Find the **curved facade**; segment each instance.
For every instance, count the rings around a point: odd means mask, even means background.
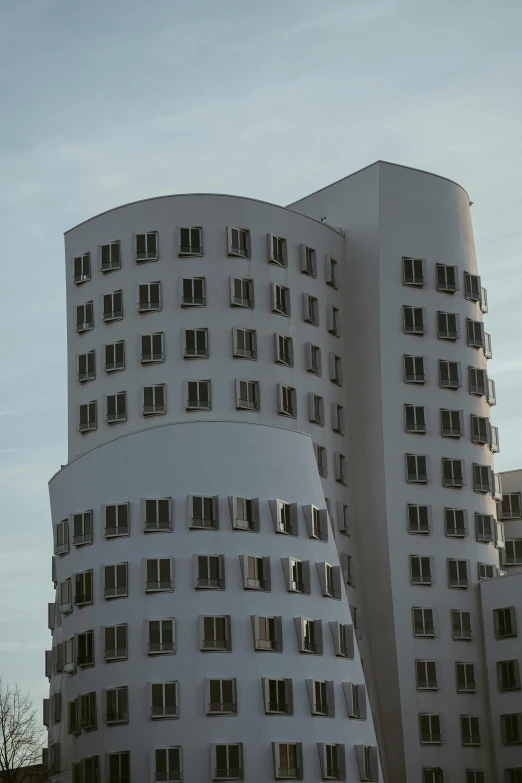
[[[287,208],[230,196],[171,196],[130,204],[83,223],[66,234],[69,392],[69,463],[51,482],[57,601],[50,609],[54,653],[48,655],[50,742],[77,783],[115,779],[127,783],[127,763],[134,780],[368,780],[485,783],[494,765],[485,688],[475,687],[486,675],[479,629],[479,580],[496,576],[501,538],[495,515],[496,483],[492,467],[498,438],[489,418],[495,390],[486,373],[491,344],[482,324],[487,299],[477,274],[467,194],[453,182],[388,164],[376,164]],[[85,726],[69,731],[69,703],[77,704]],[[206,634],[213,632],[214,649],[200,649]],[[125,642],[127,655],[105,657]]]

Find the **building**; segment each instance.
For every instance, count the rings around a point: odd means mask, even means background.
[[[390,783],[490,783],[496,760],[486,687],[470,687],[487,681],[479,583],[498,575],[503,532],[495,511],[501,484],[492,467],[499,435],[489,419],[496,388],[486,369],[492,341],[483,324],[488,301],[476,265],[468,195],[453,181],[381,161],[285,208],[246,198],[197,194],[150,199],[113,209],[66,233],[69,418],[69,462],[49,483],[55,540],[53,575],[58,597],[48,610],[54,645],[45,658],[50,683],[49,719],[50,761],[71,766],[75,783],[138,780],[163,781],[384,780]]]

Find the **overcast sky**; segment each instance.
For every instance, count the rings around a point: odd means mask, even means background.
[[[500,429],[499,471],[521,467],[521,314],[522,59],[520,41],[522,2],[516,0],[262,0],[0,0],[0,193],[1,269],[0,304],[0,675],[31,690],[38,702],[47,693],[43,650],[50,645],[45,604],[53,598],[50,567],[52,547],[47,481],[66,459],[66,369],[63,232],[88,217],[123,203],[162,194],[196,191],[238,194],[285,204],[379,159],[432,171],[461,183],[470,194],[479,267],[490,297],[487,329],[493,336],[492,376],[497,382],[498,404],[491,415]]]

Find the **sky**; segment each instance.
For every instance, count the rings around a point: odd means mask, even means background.
[[[461,183],[470,194],[478,264],[490,298],[486,330],[492,333],[494,358],[489,365],[499,399],[491,418],[500,430],[501,449],[496,470],[522,468],[520,443],[522,367],[520,314],[522,267],[520,263],[522,148],[522,3],[518,0],[305,0],[95,0],[0,0],[0,259],[0,676],[30,691],[38,705],[49,689],[44,674],[44,650],[50,647],[46,603],[53,599],[51,576],[52,539],[47,482],[66,460],[66,355],[63,232],[95,214],[130,201],[179,192],[216,192],[243,195],[285,205],[379,159],[431,171]]]

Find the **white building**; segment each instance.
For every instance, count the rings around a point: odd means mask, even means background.
[[[496,761],[489,712],[478,580],[497,576],[502,538],[495,511],[501,488],[492,468],[499,435],[489,421],[496,390],[486,371],[492,343],[482,324],[488,301],[478,276],[467,193],[458,184],[423,172],[379,162],[286,208],[244,198],[212,195],[169,196],[130,204],[87,221],[66,234],[69,392],[69,464],[51,480],[57,600],[49,609],[54,649],[46,656],[51,695],[45,706],[51,750],[81,783],[138,781],[287,780],[385,780],[389,783],[493,783]]]

